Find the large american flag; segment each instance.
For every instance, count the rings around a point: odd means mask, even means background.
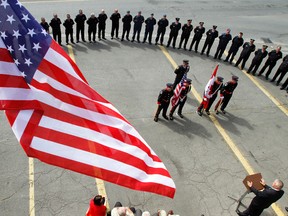
[[[50,164],[98,178],[133,189],[155,193],[173,198],[175,193],[175,185],[163,163],[130,123],[105,99],[90,87],[75,63],[69,57],[65,52],[38,23],[19,1],[13,0],[1,0],[0,9],[0,109],[4,110],[14,133],[28,156],[33,157]]]

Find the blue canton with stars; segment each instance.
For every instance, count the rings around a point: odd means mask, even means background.
[[[30,83],[39,65],[50,46],[52,39],[50,36],[35,19],[18,0],[1,0],[0,9],[0,35],[5,45],[13,57],[14,61],[22,75],[28,84]]]

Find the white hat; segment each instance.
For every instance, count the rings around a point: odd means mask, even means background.
[[[150,216],[150,213],[148,211],[144,211],[142,214],[142,216]]]
[[[111,216],[134,216],[133,212],[127,207],[116,207],[114,208],[113,208],[111,212]]]

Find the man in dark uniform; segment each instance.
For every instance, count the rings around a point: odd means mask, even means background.
[[[163,18],[160,19],[157,24],[158,24],[157,36],[156,37],[155,41],[155,45],[158,45],[159,36],[160,38],[160,45],[163,46],[164,36],[166,31],[166,27],[169,25],[169,21],[167,20],[166,15],[163,15]]]
[[[268,80],[268,78],[272,70],[276,64],[278,60],[282,58],[281,46],[277,46],[276,50],[272,50],[268,55],[268,59],[266,60],[265,64],[260,71],[258,75],[259,76],[260,76],[264,73],[265,69],[269,66],[269,68],[265,75],[266,80]]]
[[[247,180],[247,184],[251,191],[256,195],[252,200],[249,206],[244,212],[239,212],[238,210],[237,214],[241,216],[260,216],[264,209],[268,208],[269,206],[278,200],[283,196],[284,192],[282,189],[283,187],[283,183],[281,180],[277,179],[273,182],[272,187],[266,185],[264,180],[262,178],[260,182],[263,186],[265,190],[258,190],[253,187],[253,183]]]
[[[249,68],[247,72],[248,73],[250,73],[252,70],[252,75],[254,76],[258,69],[263,59],[267,56],[268,52],[266,50],[268,46],[263,44],[262,49],[257,49],[259,50],[255,51],[255,55]]]
[[[51,19],[49,26],[50,25],[52,29],[53,38],[56,42],[58,38],[58,43],[61,47],[62,46],[61,41],[61,27],[60,27],[62,22],[61,21],[58,17],[57,14],[54,14],[53,17],[52,21]]]
[[[123,30],[121,42],[122,41],[124,40],[125,32],[126,34],[126,40],[129,41],[130,41],[129,36],[130,31],[131,27],[132,17],[129,10],[128,12],[127,10],[127,14],[122,18],[123,26]]]
[[[181,23],[179,22],[180,18],[176,18],[175,21],[176,22],[173,22],[170,26],[170,31],[169,38],[167,43],[167,47],[169,47],[172,40],[173,39],[172,45],[175,50],[175,48],[176,42],[179,30],[181,29]]]
[[[142,27],[143,21],[144,23],[144,18],[141,14],[141,11],[139,11],[137,15],[133,18],[134,26],[132,40],[131,42],[134,42],[136,34],[137,32],[137,42],[140,43],[140,35]]]
[[[65,20],[63,24],[65,28],[66,41],[66,45],[70,44],[69,43],[69,36],[70,34],[70,39],[72,44],[74,44],[73,35],[73,27],[74,23],[73,18],[72,20],[70,14],[67,14],[67,19]]]
[[[182,113],[182,110],[184,106],[187,99],[187,96],[188,94],[191,90],[191,84],[192,80],[187,78],[184,81],[182,90],[181,90],[178,102],[173,106],[172,107],[170,111],[169,116],[170,120],[173,120],[173,114],[177,108],[179,106],[177,114],[182,118],[184,117]]]
[[[189,61],[187,60],[183,60],[183,64],[177,67],[174,72],[176,75],[175,80],[173,85],[173,89],[175,89],[177,85],[182,79],[185,74],[187,75],[187,72],[188,74],[190,68],[189,65]]]
[[[219,113],[218,108],[219,105],[222,105],[220,109],[224,115],[226,113],[225,110],[225,109],[229,102],[232,96],[232,95],[238,84],[238,80],[239,78],[237,76],[233,75],[232,78],[232,80],[225,83],[220,91],[220,99],[216,105],[215,108],[216,115],[217,114]]]
[[[114,37],[114,31],[116,31],[116,38],[119,39],[118,35],[119,27],[119,21],[121,18],[121,16],[119,12],[118,13],[118,9],[115,9],[113,14],[110,17],[111,22],[112,21],[111,35],[111,39],[115,38]]]
[[[152,13],[150,17],[145,20],[146,27],[145,28],[145,32],[144,36],[143,43],[145,43],[148,35],[149,34],[148,40],[150,45],[153,43],[151,43],[152,39],[152,36],[154,28],[154,25],[156,25],[156,19],[154,18],[154,14]]]
[[[226,33],[222,33],[219,37],[219,42],[216,52],[214,56],[214,59],[218,58],[220,60],[225,50],[227,45],[232,38],[232,37],[230,33],[230,31],[232,30],[228,29],[227,28]]]
[[[84,12],[80,9],[78,14],[75,19],[76,25],[76,41],[78,44],[79,40],[79,35],[81,31],[81,38],[83,42],[87,42],[85,40],[84,34],[85,20],[87,19],[85,14],[82,13]]]
[[[99,22],[97,17],[96,17],[94,13],[91,13],[91,15],[89,19],[87,20],[88,28],[88,38],[90,43],[92,42],[91,39],[91,35],[92,33],[92,38],[94,43],[96,43],[96,36],[97,26],[98,22]]]
[[[178,49],[181,49],[181,47],[184,40],[184,50],[186,50],[186,46],[190,36],[191,32],[193,29],[192,21],[190,18],[188,21],[187,19],[187,24],[184,24],[182,28],[182,32],[180,41]]]
[[[283,61],[277,70],[275,74],[270,82],[274,82],[277,78],[280,74],[280,76],[277,82],[276,83],[277,87],[278,86],[288,71],[288,55],[286,55],[283,59]]]
[[[223,85],[223,78],[219,76],[218,76],[211,88],[210,93],[205,92],[204,94],[208,95],[209,93],[210,98],[207,98],[208,101],[204,101],[204,98],[202,101],[200,105],[197,110],[198,115],[201,116],[202,116],[203,112],[203,109],[205,109],[205,113],[206,111],[207,115],[210,115],[210,111],[209,111],[213,103],[217,97],[218,91],[222,89]],[[207,107],[204,107],[205,106]]]
[[[208,46],[206,54],[208,58],[209,56],[210,50],[214,42],[215,38],[219,37],[218,36],[217,26],[215,25],[213,25],[212,29],[209,29],[206,33],[206,39],[203,47],[201,53],[201,55],[203,55],[206,48],[206,46],[207,48]]]
[[[240,63],[242,61],[241,67],[240,68],[241,70],[244,69],[246,61],[247,61],[250,56],[251,53],[254,52],[256,47],[255,48],[254,42],[255,40],[254,39],[250,39],[250,42],[245,42],[243,46],[243,49],[238,60],[237,61],[235,65],[236,68]]]
[[[244,42],[243,37],[242,39],[243,33],[241,32],[240,31],[239,35],[234,37],[232,41],[232,44],[228,52],[228,54],[224,62],[228,62],[228,60],[232,65],[232,62],[239,49],[243,44]],[[231,56],[230,62],[229,60],[230,56]]]
[[[191,51],[194,44],[195,42],[195,51],[197,54],[198,50],[198,46],[203,34],[205,33],[205,28],[203,27],[204,23],[205,22],[199,22],[199,26],[197,26],[194,30],[194,36],[190,46],[189,51]]]
[[[173,95],[173,88],[172,90],[173,84],[169,83],[167,83],[166,86],[166,88],[160,91],[157,102],[158,106],[154,119],[155,122],[159,121],[158,120],[159,114],[163,108],[162,115],[166,120],[168,120],[167,114],[167,110],[169,106],[170,100],[170,99]]]
[[[101,35],[102,37],[102,39],[106,40],[105,36],[106,22],[107,18],[108,18],[106,14],[104,9],[102,9],[100,14],[98,16],[98,22],[99,20],[98,29],[98,39],[101,40]]]
[[[44,17],[41,17],[41,21],[40,24],[43,28],[44,29],[45,29],[48,34],[50,33],[49,30],[49,25],[46,21]]]
[[[283,89],[287,88],[286,91],[288,94],[288,76],[285,82],[284,82],[280,88],[280,90],[285,90]]]

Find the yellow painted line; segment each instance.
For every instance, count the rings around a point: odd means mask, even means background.
[[[34,186],[34,162],[33,158],[28,157],[30,158],[28,159],[29,167],[29,216],[35,216],[35,204],[34,197],[35,199]]]
[[[98,194],[103,196],[105,197],[105,201],[106,207],[109,212],[110,209],[108,199],[108,198],[105,187],[104,181],[100,179],[96,178],[95,177],[96,187],[97,185]],[[74,52],[73,54],[73,49],[71,45],[69,45],[67,46],[68,50],[68,54],[73,61],[76,62],[75,59]]]
[[[251,165],[249,163],[243,155],[239,149],[230,137],[226,132],[217,119],[214,115],[209,115],[209,117],[214,124],[215,126],[226,142],[226,143],[240,162],[249,175],[254,174],[255,172]],[[161,46],[159,46],[163,53],[167,58],[175,70],[177,66],[178,66],[165,47]],[[200,104],[202,102],[202,98],[200,95],[193,86],[192,86],[191,90],[193,94]],[[273,204],[272,207],[275,212],[278,216],[285,216],[284,214],[279,207],[275,204]]]

